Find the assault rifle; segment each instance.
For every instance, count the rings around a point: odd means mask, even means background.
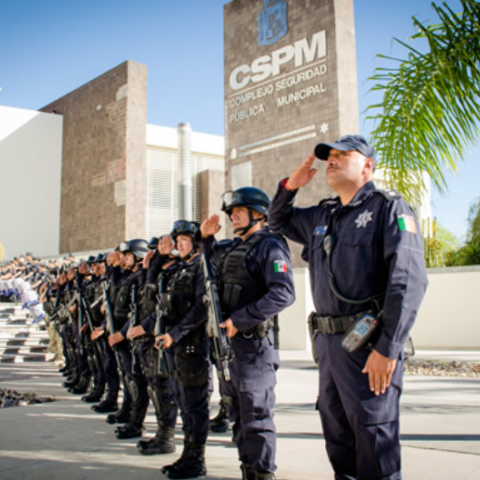
[[[80,291],[81,287],[79,284],[78,291],[74,298],[78,304],[78,318],[77,322],[78,334],[78,347],[80,355],[85,355],[85,344],[84,335],[82,331],[83,326],[85,322],[84,321],[84,310],[82,304],[82,297]]]
[[[103,280],[103,291],[105,314],[107,325],[108,332],[111,336],[116,332],[115,327],[113,310],[108,289],[109,289],[109,285],[107,280]],[[121,372],[123,363],[122,365],[121,357],[118,351],[117,345],[113,345],[112,350],[114,351],[118,367]]]
[[[131,293],[131,298],[129,318],[129,327],[132,328],[138,325],[138,316],[137,293],[137,285],[133,282]],[[132,363],[131,370],[133,375],[135,373],[136,361],[136,349],[137,343],[134,339],[131,342],[131,349]]]
[[[220,324],[224,322],[223,314],[221,310],[219,297],[217,280],[213,273],[213,270],[210,262],[204,253],[202,256],[202,264],[205,280],[205,294],[204,301],[208,310],[208,319],[209,331],[213,331],[213,338],[214,354],[216,361],[220,364],[224,378],[227,382],[231,380],[230,374],[228,366],[233,357],[233,353],[229,338],[227,337],[225,329],[221,328]]]
[[[53,316],[51,318],[52,321],[56,321],[57,317],[61,318],[65,318],[70,315],[70,308],[74,305],[77,300],[77,298],[75,295],[66,306],[62,304],[58,307],[59,300],[59,296],[57,291],[57,297],[55,303],[55,312]]]
[[[92,366],[94,367],[97,372],[103,371],[102,362],[102,353],[98,342],[90,340],[87,346],[87,354]],[[80,293],[80,298],[90,332],[93,333],[94,331],[93,319],[90,307],[87,302],[85,298]]]
[[[164,316],[166,313],[165,308],[162,308],[162,301],[165,291],[166,276],[163,271],[159,276],[158,285],[158,292],[156,297],[157,301],[156,310],[156,321],[154,331],[154,335],[155,337],[166,334]],[[168,376],[168,364],[165,356],[165,352],[163,348],[165,342],[160,341],[158,346],[159,348],[157,366],[157,374],[162,377]]]
[[[53,309],[53,313],[51,317],[50,316],[50,321],[53,322],[53,325],[56,332],[60,335],[60,330],[57,318],[58,318],[58,313],[60,296],[59,287],[58,285],[57,288],[55,302]]]

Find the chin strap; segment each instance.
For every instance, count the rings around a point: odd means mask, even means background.
[[[182,258],[180,257],[183,262],[187,262],[192,258],[195,253],[197,253],[195,249],[192,249],[186,256]]]
[[[246,234],[249,230],[259,222],[265,219],[265,216],[260,217],[256,219],[253,218],[253,211],[250,207],[248,210],[249,216],[249,223],[247,226],[234,229],[234,233],[241,236]]]

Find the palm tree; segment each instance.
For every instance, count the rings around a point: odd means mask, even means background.
[[[456,171],[457,162],[464,157],[465,148],[472,145],[479,137],[480,103],[480,2],[473,0],[461,0],[463,11],[456,15],[444,1],[441,6],[432,4],[440,20],[437,25],[425,26],[413,16],[413,22],[419,31],[412,39],[426,39],[429,49],[425,54],[395,38],[408,52],[407,59],[401,59],[378,55],[397,64],[391,68],[377,68],[371,79],[377,82],[370,90],[383,92],[383,102],[367,108],[373,113],[366,118],[375,120],[371,139],[376,148],[379,168],[384,168],[388,173],[386,177],[390,185],[398,189],[409,202],[419,198],[424,188],[422,172],[427,172],[436,188],[441,192],[447,190],[445,175],[450,170]]]

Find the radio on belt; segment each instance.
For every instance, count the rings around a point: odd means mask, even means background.
[[[345,334],[342,340],[341,344],[344,349],[351,353],[353,353],[366,343],[378,326],[378,319],[369,314],[366,314],[353,324]]]

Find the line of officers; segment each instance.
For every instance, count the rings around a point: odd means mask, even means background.
[[[274,479],[276,439],[273,411],[275,400],[274,390],[279,359],[275,344],[273,318],[294,301],[294,286],[288,246],[282,237],[271,232],[265,224],[270,201],[263,191],[251,186],[223,194],[222,209],[230,219],[236,236],[234,240],[217,241],[214,236],[221,228],[217,214],[201,223],[180,220],[175,223],[170,234],[150,241],[135,239],[120,244],[114,252],[91,257],[76,268],[72,266],[47,292],[46,311],[62,340],[65,366],[62,370],[67,379],[63,385],[75,394],[86,394],[81,400],[94,403],[92,410],[107,415],[106,423],[117,424],[115,434],[118,439],[141,437],[149,400],[153,405],[157,421],[157,432],[153,438],[139,440],[137,450],[144,455],[171,453],[175,451],[174,433],[177,415],[181,416],[184,441],[182,455],[173,463],[161,469],[167,477],[175,479],[199,477],[206,474],[205,449],[209,430],[226,431],[229,425],[225,412],[233,423],[233,438],[238,450],[242,478],[247,480]],[[229,365],[230,378],[227,382],[218,360],[211,353],[207,309],[205,302],[205,276],[201,265],[202,255],[206,255],[215,267],[223,319],[221,326],[229,339],[233,355]],[[217,369],[221,398],[219,415],[210,422],[209,417],[209,400],[213,389],[212,372]],[[117,399],[123,386],[123,402],[120,408]]]

